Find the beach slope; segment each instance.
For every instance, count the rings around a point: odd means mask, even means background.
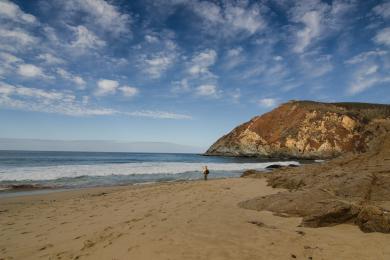
[[[295,259],[387,259],[390,255],[390,236],[382,233],[364,233],[356,226],[345,224],[331,227],[317,228],[300,227],[301,218],[276,216],[267,211],[258,211],[241,208],[237,204],[255,197],[271,195],[284,191],[267,186],[265,179],[236,178],[205,181],[180,182],[138,186],[87,189],[31,196],[0,199],[0,259]]]

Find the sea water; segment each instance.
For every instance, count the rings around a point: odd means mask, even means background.
[[[205,156],[197,154],[147,153],[79,152],[61,152],[21,151],[0,151],[0,187],[6,187],[11,185],[32,184],[61,188],[70,188],[104,186],[182,180],[193,180],[203,178],[202,167],[206,164],[210,170],[209,179],[220,178],[238,177],[246,170],[250,169],[263,170],[268,166],[275,163],[283,165],[294,164],[300,164],[296,161],[281,161],[257,158],[246,158]]]

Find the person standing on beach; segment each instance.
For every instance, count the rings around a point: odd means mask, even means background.
[[[204,171],[203,172],[204,176],[204,180],[206,181],[209,173],[209,171],[207,167],[208,166],[204,166]]]

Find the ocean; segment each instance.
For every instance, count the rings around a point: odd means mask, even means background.
[[[202,167],[206,164],[210,170],[209,179],[220,178],[238,177],[247,169],[263,170],[268,166],[276,163],[285,165],[292,164],[299,164],[299,161],[281,161],[266,159],[204,156],[197,154],[146,153],[82,152],[61,152],[21,151],[0,151],[0,187],[7,187],[13,185],[29,184],[61,188],[73,188],[120,185],[182,180],[194,180],[203,178]]]

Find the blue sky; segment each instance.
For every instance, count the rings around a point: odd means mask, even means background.
[[[0,138],[26,138],[78,140],[159,141],[206,147],[235,126],[282,103],[292,99],[307,99],[321,101],[350,101],[390,103],[390,3],[386,1],[374,1],[266,0],[262,1],[138,0],[129,1],[111,0],[56,0],[16,1],[0,0]]]

